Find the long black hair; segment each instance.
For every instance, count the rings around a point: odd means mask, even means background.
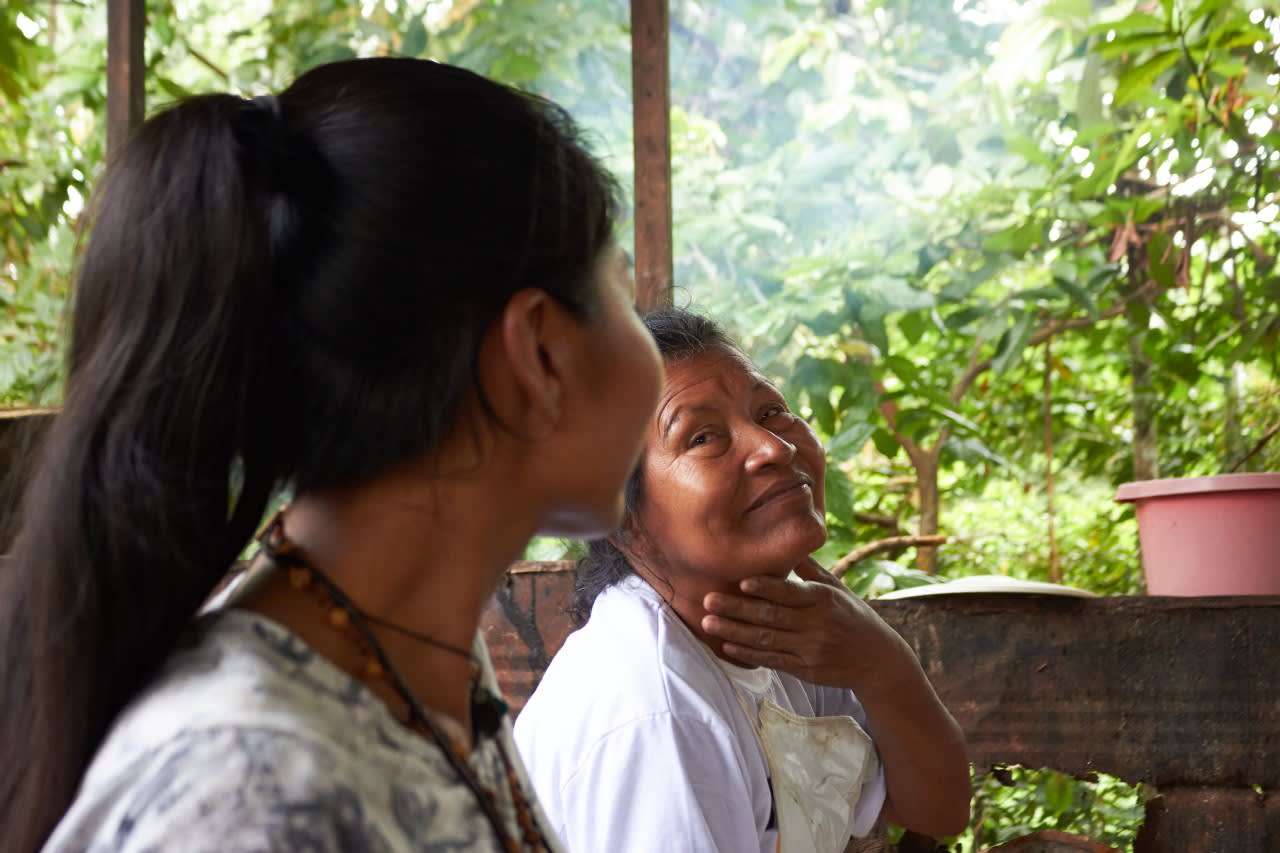
[[[67,806],[110,722],[153,674],[250,536],[274,493],[288,484],[300,491],[355,485],[429,450],[455,425],[461,399],[476,390],[475,361],[481,337],[517,289],[536,285],[585,320],[594,308],[594,264],[613,237],[616,185],[582,145],[571,120],[553,104],[460,69],[423,61],[381,57],[318,66],[276,97],[197,96],[145,121],[107,171],[75,286],[66,399],[30,476],[11,557],[0,570],[0,850],[25,851],[39,847]]]
[[[605,590],[636,572],[616,542],[625,546],[634,537],[643,536],[643,529],[638,519],[638,511],[644,492],[643,460],[633,471],[625,486],[624,517],[620,526],[611,537],[588,542],[586,554],[575,565],[574,601],[568,609],[571,616],[579,625],[586,621],[596,598]],[[721,326],[709,318],[681,308],[673,307],[655,310],[644,317],[644,323],[653,337],[664,362],[669,365],[709,351],[742,352],[738,346]]]

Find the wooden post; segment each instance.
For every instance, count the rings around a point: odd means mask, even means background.
[[[669,13],[667,0],[631,0],[635,205],[635,264],[639,307],[644,310],[671,305],[673,280],[669,60]]]
[[[107,89],[107,150],[108,160],[116,155],[131,133],[142,121],[145,107],[144,92],[145,61],[143,48],[145,35],[145,0],[108,0]]]

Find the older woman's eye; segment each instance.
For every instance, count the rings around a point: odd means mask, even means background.
[[[697,447],[705,444],[709,441],[710,437],[709,433],[700,433],[690,438],[689,447]]]
[[[761,420],[765,420],[788,412],[785,406],[779,404],[770,406],[762,413]]]

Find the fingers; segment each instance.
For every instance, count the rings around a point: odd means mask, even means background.
[[[785,645],[790,638],[790,632],[777,628],[746,622],[737,621],[716,615],[706,615],[701,622],[702,629],[709,634],[730,643],[760,650],[777,650],[780,645]]]
[[[803,661],[795,655],[780,651],[762,650],[747,646],[726,642],[723,646],[723,651],[725,655],[747,666],[759,666],[792,673],[803,672]]]
[[[722,593],[711,593],[704,597],[703,606],[708,613],[728,618],[739,622],[772,627],[789,627],[793,619],[786,607],[766,599]]]

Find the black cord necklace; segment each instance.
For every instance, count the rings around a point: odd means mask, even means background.
[[[470,652],[379,617],[364,611],[360,611],[360,615],[365,622],[393,631],[418,642],[449,652],[466,660],[474,662]]]
[[[450,765],[468,788],[503,846],[514,853],[522,848],[507,832],[498,811],[494,794],[483,786],[468,763],[460,745],[451,740],[424,708],[400,675],[369,627],[371,623],[460,656],[472,663],[473,671],[471,710],[474,731],[487,736],[496,736],[508,708],[504,702],[481,685],[475,677],[476,663],[470,654],[457,647],[365,613],[331,580],[306,560],[283,532],[284,507],[272,517],[257,538],[262,552],[272,563],[290,570],[290,585],[301,590],[316,581],[337,610],[331,611],[330,622],[336,628],[345,628],[332,614],[343,613],[370,656],[365,675],[385,679],[408,706],[410,727],[417,726],[441,749]],[[497,747],[505,767],[525,838],[533,851],[547,849],[532,813],[532,807],[525,802],[513,769],[499,741]]]

